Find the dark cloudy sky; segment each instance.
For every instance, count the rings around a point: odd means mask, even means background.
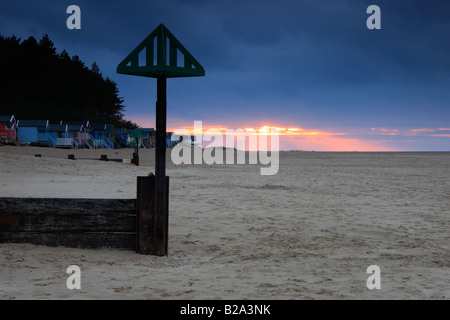
[[[31,35],[38,38],[47,33],[60,53],[64,48],[71,55],[78,55],[89,66],[96,61],[103,74],[117,83],[126,105],[126,117],[145,127],[154,127],[156,79],[116,74],[116,66],[155,28],[162,22],[205,68],[206,77],[168,79],[168,128],[192,127],[194,120],[202,120],[205,127],[235,128],[259,128],[263,126],[296,129],[285,132],[281,149],[324,150],[383,150],[450,151],[450,0],[222,0],[106,1],[0,0],[0,33],[5,36],[15,35],[24,39]],[[381,8],[381,30],[370,30],[366,27],[367,7],[373,4]],[[74,3],[81,8],[81,30],[68,30],[66,8]]]

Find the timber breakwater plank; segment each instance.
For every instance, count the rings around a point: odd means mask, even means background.
[[[30,243],[38,245],[59,246],[86,248],[97,248],[106,247],[136,249],[136,199],[76,199],[54,198],[0,198],[0,243]]]

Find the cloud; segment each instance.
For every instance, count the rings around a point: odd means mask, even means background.
[[[420,129],[412,129],[409,131],[416,133],[425,133],[434,132],[435,130],[436,129],[422,128]]]
[[[431,134],[431,136],[436,137],[450,137],[450,134]]]
[[[380,128],[370,128],[370,134],[373,135],[390,135],[394,136],[399,134],[399,130],[398,129]]]

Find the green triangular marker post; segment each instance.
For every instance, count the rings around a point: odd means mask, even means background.
[[[168,254],[168,178],[166,174],[166,116],[167,112],[166,83],[166,78],[184,77],[205,76],[205,71],[202,66],[173,35],[164,25],[160,24],[157,28],[138,45],[117,67],[117,73],[131,75],[157,78],[156,125],[155,167],[154,188],[149,187],[149,191],[154,189],[154,199],[149,201],[154,203],[154,211],[144,205],[138,214],[137,251],[144,254],[163,256]],[[179,53],[184,57],[183,61],[178,61]],[[140,54],[145,48],[145,55]],[[139,62],[141,56],[145,58]],[[139,176],[138,178],[138,191],[139,187]]]

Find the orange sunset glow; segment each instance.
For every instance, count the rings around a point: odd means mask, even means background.
[[[225,135],[242,136],[259,136],[257,137],[278,135],[279,141],[279,150],[332,151],[396,151],[392,148],[385,146],[380,141],[367,141],[360,139],[347,137],[349,133],[314,130],[291,126],[287,127],[271,125],[264,125],[256,128],[248,126],[242,129],[227,128],[223,126],[209,126],[201,125],[201,134],[205,136],[223,136],[222,141],[214,141],[209,144],[204,146],[225,146]],[[191,135],[200,134],[200,128],[192,126],[182,126],[179,128],[169,128],[168,131],[174,132],[178,129],[183,129],[188,131]]]

